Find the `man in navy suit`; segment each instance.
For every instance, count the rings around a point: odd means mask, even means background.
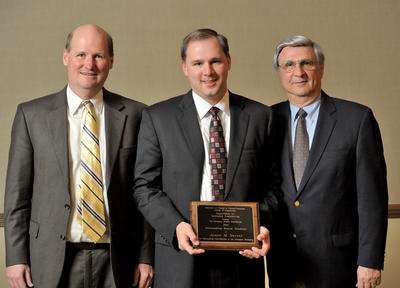
[[[281,189],[284,195],[275,231],[271,231],[271,253],[267,256],[271,288],[280,287],[334,288],[341,287],[374,287],[380,284],[383,266],[387,227],[387,214],[388,200],[385,163],[380,131],[372,112],[368,107],[352,102],[330,97],[320,88],[324,70],[324,56],[322,50],[316,43],[303,36],[293,36],[282,41],[276,48],[274,63],[288,100],[273,106],[278,132],[277,145],[280,150],[280,159],[282,180]],[[299,155],[297,151],[301,151],[301,142],[306,143],[304,152]],[[300,173],[298,164],[302,162],[303,166]]]

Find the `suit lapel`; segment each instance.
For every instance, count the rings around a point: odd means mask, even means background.
[[[51,110],[47,116],[47,123],[50,137],[51,137],[52,144],[51,146],[55,153],[59,164],[60,169],[62,173],[67,190],[69,192],[70,183],[69,170],[68,136],[67,113],[66,86],[64,89],[54,96],[53,101],[53,106]]]
[[[283,172],[283,177],[286,177],[290,183],[290,187],[293,187],[293,196],[297,193],[296,185],[295,184],[293,171],[292,160],[292,152],[291,129],[291,125],[290,108],[288,100],[282,107],[280,114],[283,119],[277,120],[285,126],[281,128],[284,132],[282,144],[282,159],[281,163]]]
[[[335,106],[329,97],[322,90],[321,101],[321,105],[318,120],[308,161],[304,172],[303,177],[298,190],[298,195],[300,194],[311,176],[313,172],[316,168],[321,157],[329,140],[336,123],[336,119],[332,116],[336,110]]]
[[[106,137],[106,180],[107,186],[109,186],[111,177],[112,170],[120,147],[120,143],[122,138],[122,134],[124,130],[126,118],[127,116],[121,111],[124,109],[124,105],[114,97],[113,98],[112,93],[103,88],[104,109]]]
[[[235,94],[229,93],[230,125],[230,138],[228,158],[228,162],[226,179],[225,198],[226,199],[230,192],[232,187],[232,183],[237,169],[242,152],[245,138],[246,138],[247,131],[249,119],[249,115],[244,111],[244,104]]]
[[[190,90],[183,98],[179,106],[180,111],[177,115],[178,121],[185,139],[187,143],[195,162],[199,167],[203,167],[204,159],[205,155],[203,141],[197,116],[197,112],[192,95]]]

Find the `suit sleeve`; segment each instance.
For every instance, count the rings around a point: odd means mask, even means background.
[[[265,191],[263,199],[261,199],[260,204],[260,220],[261,224],[271,230],[273,229],[273,224],[276,220],[278,209],[279,201],[281,200],[282,196],[280,189],[281,178],[278,170],[277,163],[277,155],[278,155],[275,143],[276,141],[276,129],[273,120],[272,110],[268,110],[270,111],[268,122],[266,126],[267,131],[266,132],[265,147],[264,151],[265,155],[264,165],[265,163],[265,170],[264,174],[262,178],[265,179]]]
[[[29,264],[29,228],[31,209],[31,199],[34,174],[33,169],[34,162],[33,157],[33,148],[30,139],[26,119],[21,105],[19,104],[13,124],[11,135],[11,141],[9,153],[9,158],[6,182],[5,201],[5,229],[6,251],[6,266],[18,264]]]
[[[165,242],[172,246],[175,234],[175,227],[184,219],[176,209],[166,193],[162,191],[163,158],[161,146],[149,111],[146,108],[143,112],[140,130],[138,138],[138,149],[135,170],[134,197],[137,203],[139,209],[147,220],[161,236]]]
[[[152,265],[154,264],[154,231],[153,229],[147,221],[143,219],[143,227],[142,240],[139,253],[138,263],[142,263]]]
[[[358,203],[359,228],[358,265],[378,269],[383,269],[384,256],[387,228],[388,206],[388,195],[386,175],[386,166],[383,153],[383,147],[379,128],[371,110],[368,110],[361,123],[358,138],[356,152],[356,179]]]

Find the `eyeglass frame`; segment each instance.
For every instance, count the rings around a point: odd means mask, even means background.
[[[282,69],[284,71],[288,73],[290,73],[294,71],[296,69],[297,65],[298,64],[299,64],[301,68],[307,71],[314,71],[317,67],[318,64],[314,61],[310,59],[304,59],[296,61],[290,60],[286,61],[283,65],[280,65],[278,62],[278,67]],[[291,66],[287,66],[287,64],[295,64]],[[306,65],[310,65],[309,67]]]

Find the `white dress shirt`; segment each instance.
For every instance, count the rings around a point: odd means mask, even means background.
[[[193,91],[192,92],[193,97],[195,104],[199,123],[203,140],[204,146],[205,155],[203,167],[202,183],[201,187],[200,200],[203,201],[212,201],[211,184],[211,170],[209,162],[209,134],[210,122],[212,118],[211,114],[209,112],[210,108],[213,106],[198,95]],[[225,141],[225,144],[227,152],[227,157],[229,152],[230,128],[230,121],[229,98],[229,92],[227,91],[223,98],[214,106],[220,109],[218,116],[221,122],[223,129]]]
[[[82,115],[84,110],[83,107],[83,100],[74,93],[68,85],[67,90],[67,99],[68,107],[67,111],[68,121],[68,133],[70,180],[71,210],[67,234],[67,240],[71,242],[92,242],[87,236],[82,233],[82,226],[77,220],[77,202],[79,198],[80,164],[81,159],[80,152],[81,133],[84,123]],[[109,242],[109,222],[108,211],[107,186],[105,181],[106,161],[106,146],[105,123],[103,99],[102,89],[94,98],[90,99],[94,106],[99,136],[101,165],[102,169],[103,193],[107,226],[106,232],[99,241],[102,243]]]

